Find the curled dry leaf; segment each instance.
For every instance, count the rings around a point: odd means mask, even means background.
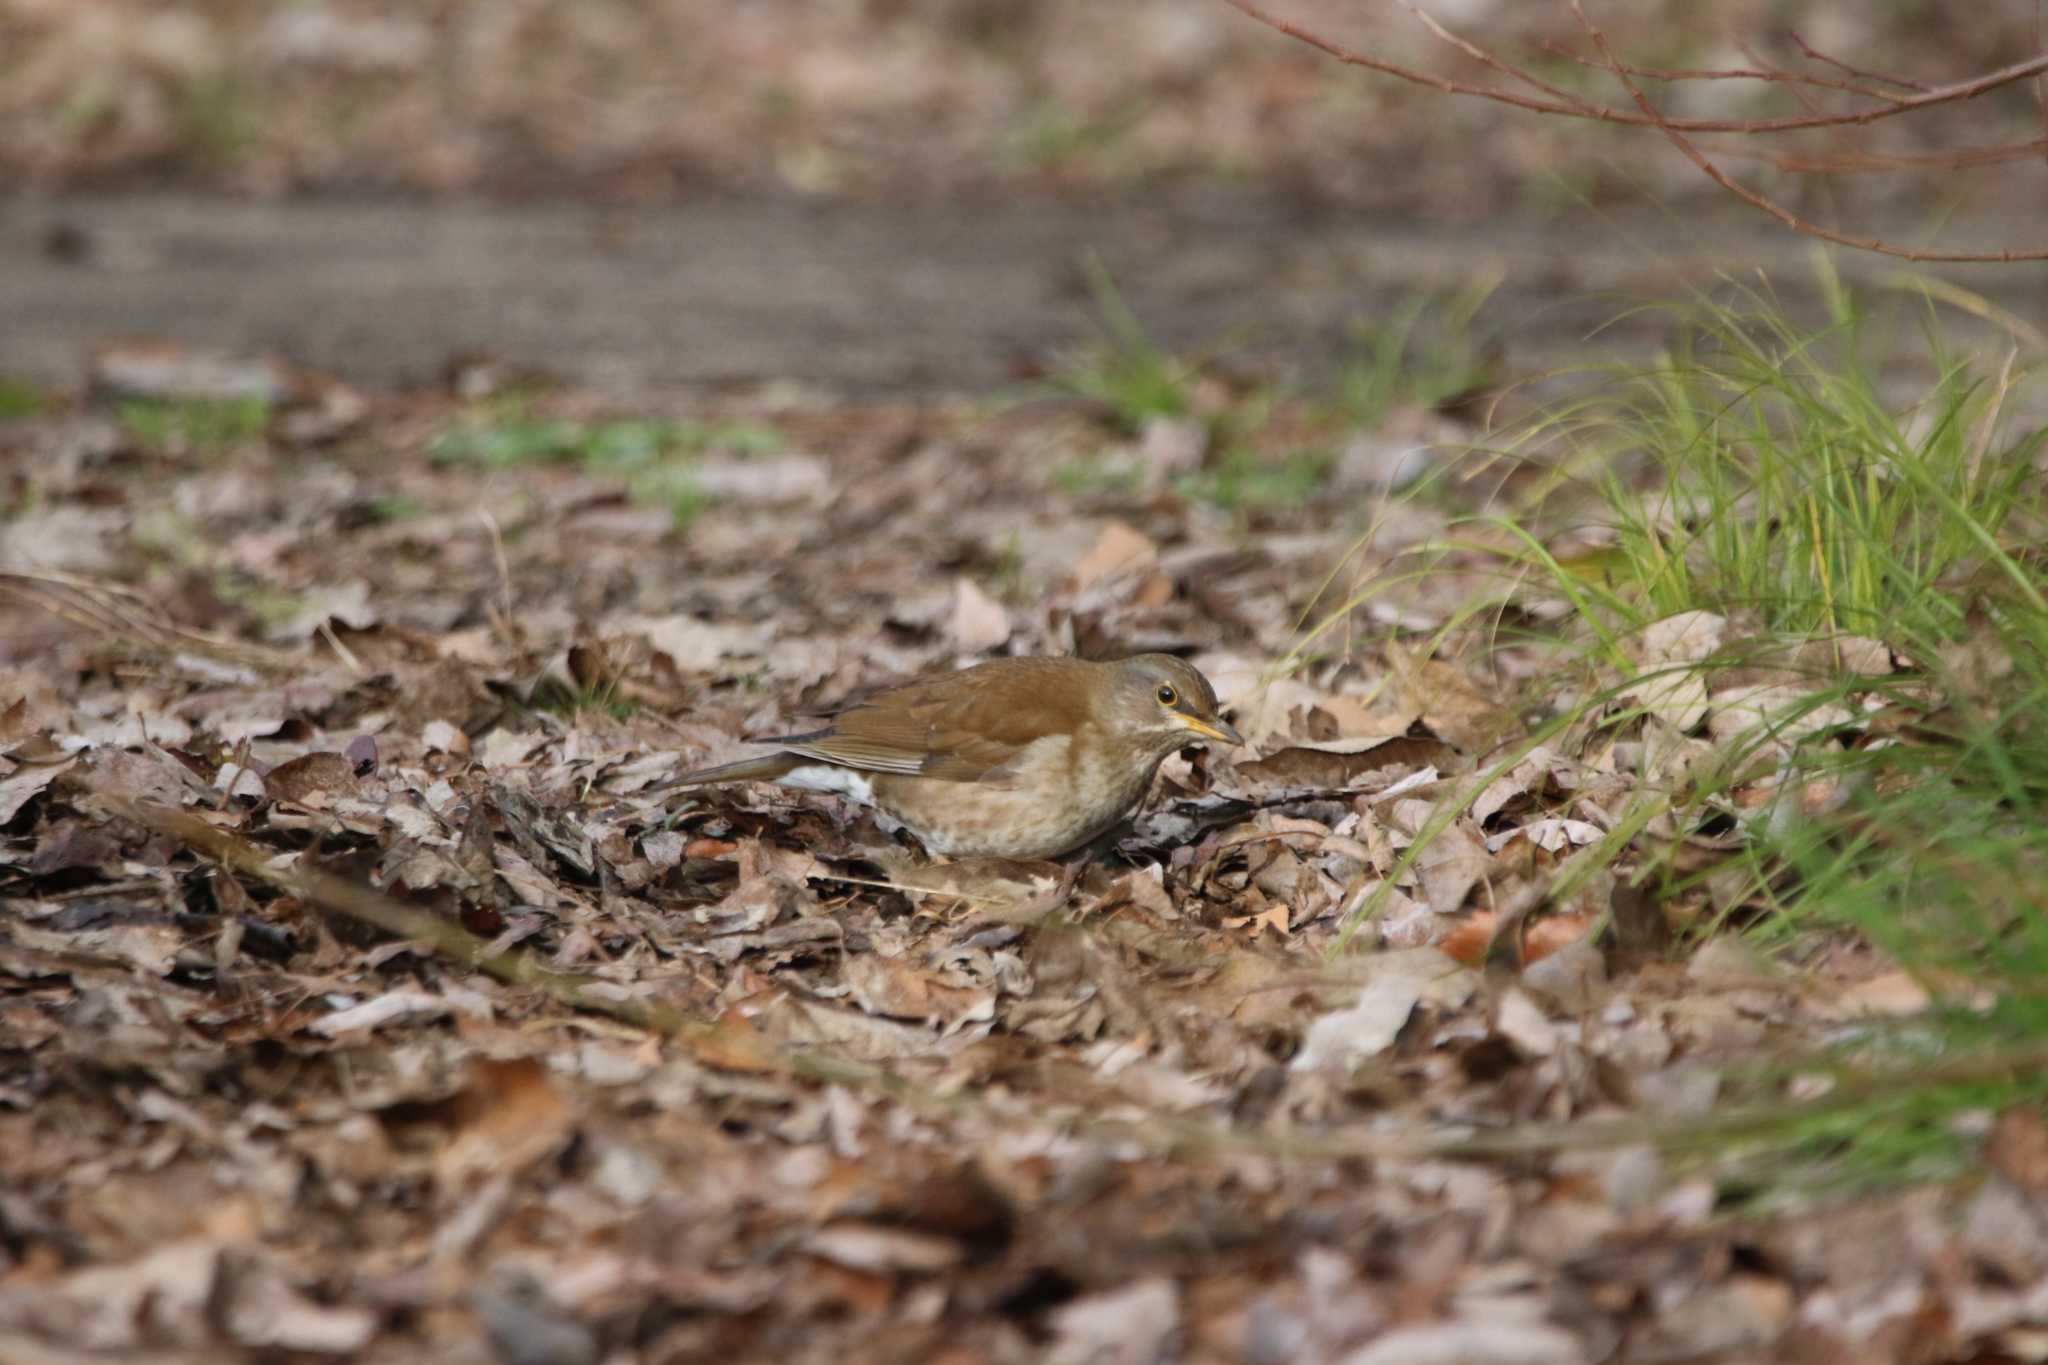
[[[923,969],[902,960],[875,954],[848,955],[843,967],[843,977],[856,1004],[873,1014],[925,1021],[950,1031],[965,1024],[993,1020],[995,1013],[995,992],[943,980],[941,974]]]
[[[949,627],[955,648],[965,654],[979,653],[1003,644],[1012,634],[1007,610],[966,577],[955,579]]]
[[[1710,691],[1709,733],[1717,743],[1753,745],[1768,740],[1789,744],[1819,732],[1846,727],[1856,720],[1848,708],[1834,702],[1816,703],[1810,688],[1791,685],[1758,684]]]
[[[1506,1316],[1498,1320],[1471,1319],[1395,1328],[1342,1359],[1341,1365],[1590,1365],[1594,1358],[1583,1344],[1564,1329],[1545,1323]]]
[[[1260,758],[1235,764],[1235,773],[1250,793],[1262,795],[1279,791],[1374,792],[1450,758],[1447,746],[1442,741],[1399,736],[1390,738],[1364,738],[1305,743],[1286,748]]]
[[[1619,702],[1635,705],[1680,732],[1692,731],[1702,722],[1708,710],[1708,682],[1700,664],[1720,649],[1728,626],[1724,617],[1705,611],[1688,611],[1649,624],[1623,642],[1623,649],[1637,669],[1637,678],[1618,693]]]
[[[1050,1316],[1058,1338],[1047,1357],[1048,1365],[1088,1365],[1103,1361],[1139,1363],[1165,1359],[1167,1344],[1181,1324],[1180,1293],[1174,1282],[1162,1277],[1149,1277],[1120,1288],[1079,1298],[1058,1308]]]
[[[306,754],[273,767],[262,779],[265,790],[273,799],[316,808],[326,808],[338,797],[355,795],[361,787],[355,764],[345,754],[321,751]]]
[[[353,579],[342,583],[321,586],[300,594],[297,611],[274,631],[275,638],[288,641],[306,641],[324,628],[341,627],[358,632],[377,625],[382,616],[373,602],[370,584],[362,579]]]
[[[1408,654],[1397,645],[1389,644],[1384,651],[1402,707],[1414,711],[1431,731],[1465,755],[1480,757],[1524,733],[1519,716],[1488,697],[1460,668],[1439,659],[1420,660]]]
[[[0,759],[0,826],[9,823],[26,804],[49,787],[58,778],[75,766],[77,759],[67,759],[59,763],[19,765],[9,772]]]
[[[479,1058],[472,1061],[462,1090],[447,1105],[452,1131],[433,1159],[436,1184],[446,1194],[455,1194],[478,1177],[517,1173],[557,1149],[568,1140],[576,1119],[538,1059],[522,1058],[501,1062]]]
[[[657,617],[619,617],[606,621],[605,634],[638,634],[669,659],[680,673],[725,676],[736,670],[729,661],[757,660],[767,647],[772,632],[766,624],[749,625],[713,622],[681,614]]]
[[[837,1223],[818,1230],[804,1241],[804,1249],[812,1254],[853,1269],[883,1272],[913,1272],[930,1273],[944,1270],[960,1262],[966,1253],[957,1240],[924,1232],[864,1223]]]
[[[1558,754],[1548,746],[1538,745],[1522,760],[1486,786],[1474,800],[1470,812],[1472,819],[1482,825],[1519,797],[1541,797],[1554,787],[1561,791],[1571,791],[1580,785],[1578,765]]]
[[[1367,978],[1350,1007],[1321,1015],[1315,1020],[1291,1065],[1297,1070],[1348,1069],[1390,1047],[1419,1003],[1446,1010],[1465,1004],[1478,987],[1473,973],[1433,947],[1386,951],[1367,959],[1363,971]]]
[[[2000,1112],[1985,1142],[1984,1157],[1987,1165],[2040,1203],[2048,1204],[2048,1123],[2037,1110],[2017,1107]]]
[[[1152,540],[1126,523],[1114,521],[1105,524],[1093,546],[1074,565],[1071,577],[1076,592],[1084,592],[1105,582],[1149,569],[1157,562],[1158,550]]]

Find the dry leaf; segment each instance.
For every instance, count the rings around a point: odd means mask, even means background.
[[[976,654],[999,646],[1009,639],[1011,630],[1007,609],[987,595],[969,579],[963,577],[955,580],[949,629],[955,648],[964,654]]]
[[[1708,712],[1708,686],[1704,671],[1696,666],[1721,648],[1727,625],[1726,619],[1706,611],[1689,611],[1653,622],[1623,642],[1623,648],[1638,669],[1638,679],[1617,694],[1618,701],[1635,704],[1681,733],[1695,729]]]
[[[575,1120],[566,1102],[556,1092],[544,1066],[532,1057],[500,1062],[481,1058],[471,1061],[463,1089],[450,1104],[454,1132],[433,1158],[436,1183],[445,1192],[460,1191],[477,1177],[516,1174],[567,1142]]]
[[[1085,591],[1105,581],[1150,568],[1157,560],[1157,548],[1151,540],[1125,523],[1112,521],[1104,525],[1095,544],[1073,566],[1072,579],[1076,591]]]

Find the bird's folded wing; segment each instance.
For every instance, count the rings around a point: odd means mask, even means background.
[[[866,771],[919,775],[924,771],[925,755],[888,744],[848,736],[828,735],[817,739],[784,744],[784,752]]]
[[[975,696],[934,699],[897,693],[842,713],[827,730],[781,740],[785,751],[864,770],[922,776],[940,780],[1000,784],[1026,747],[1070,724],[1065,717],[1042,714],[1043,707],[1024,707],[994,712]]]

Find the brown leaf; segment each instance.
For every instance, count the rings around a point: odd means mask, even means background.
[[[29,765],[8,773],[0,773],[0,826],[9,823],[26,803],[45,790],[55,779],[71,769],[78,760],[70,759],[61,763]]]
[[[1524,733],[1519,717],[1486,696],[1459,668],[1440,660],[1417,660],[1391,643],[1385,650],[1402,708],[1414,711],[1432,732],[1464,754],[1479,756]]]
[[[1469,967],[1477,967],[1485,958],[1498,924],[1498,916],[1490,911],[1478,911],[1459,921],[1453,930],[1434,945],[1437,949],[1456,961]]]
[[[942,981],[938,975],[898,958],[872,953],[848,955],[841,972],[854,1002],[869,1013],[921,1020],[950,1029],[957,1024],[994,1018],[995,992]]]
[[[1999,1114],[1985,1143],[1984,1158],[1987,1165],[2039,1202],[2048,1201],[2048,1123],[2038,1109],[2010,1108]]]
[[[264,789],[274,799],[319,809],[328,807],[336,797],[355,795],[361,789],[354,763],[344,754],[318,750],[278,765],[263,777]]]
[[[1536,963],[1583,940],[1597,922],[1595,917],[1580,913],[1561,913],[1541,916],[1530,923],[1523,936],[1521,960],[1524,965]]]
[[[1617,696],[1619,700],[1637,705],[1681,733],[1693,730],[1708,712],[1707,680],[1699,665],[1720,649],[1728,626],[1725,619],[1713,613],[1695,610],[1654,621],[1623,642],[1623,649],[1638,668],[1638,678]]]
[[[437,1186],[447,1193],[462,1190],[476,1177],[518,1173],[556,1150],[567,1141],[575,1121],[572,1111],[553,1087],[543,1063],[530,1057],[499,1061],[481,1058],[471,1061],[464,1088],[449,1106],[455,1130],[433,1159]]]
[[[964,1258],[964,1249],[954,1239],[925,1232],[858,1222],[839,1222],[818,1230],[805,1241],[803,1250],[846,1268],[874,1272],[911,1272],[930,1273],[949,1269]]]
[[[1263,931],[1269,929],[1282,938],[1289,932],[1289,906],[1285,901],[1274,900],[1250,914],[1227,918],[1223,922],[1225,928],[1247,932],[1253,937],[1257,937]],[[1258,896],[1255,891],[1247,891],[1247,898],[1257,900]]]
[[[1398,736],[1384,739],[1349,739],[1297,745],[1252,761],[1235,764],[1236,773],[1253,784],[1252,790],[1303,789],[1322,791],[1376,791],[1416,772],[1450,759],[1450,750],[1442,741]]]
[[[983,592],[971,579],[962,577],[955,580],[949,627],[954,647],[962,653],[976,654],[1003,644],[1011,636],[1011,626],[1007,609]]]
[[[1358,737],[1389,738],[1404,735],[1420,717],[1419,711],[1390,706],[1372,706],[1354,697],[1340,694],[1328,696],[1316,704],[1315,711],[1328,718],[1335,737]]]
[[[786,1065],[774,1043],[745,1016],[736,1010],[728,1010],[716,1019],[710,1029],[690,1035],[685,1041],[696,1060],[706,1065],[724,1070],[758,1074],[777,1073],[786,1070]]]
[[[77,818],[59,822],[43,835],[28,862],[28,871],[35,876],[42,877],[77,869],[103,869],[119,860],[122,855],[121,845],[102,827]]]
[[[1446,914],[1460,909],[1474,888],[1487,878],[1495,867],[1481,840],[1475,837],[1465,821],[1457,821],[1440,830],[1417,857],[1416,867],[1427,904],[1437,913]]]
[[[1149,538],[1123,522],[1112,521],[1104,525],[1095,544],[1073,565],[1072,578],[1074,589],[1081,592],[1108,579],[1148,568],[1157,561],[1157,547]]]

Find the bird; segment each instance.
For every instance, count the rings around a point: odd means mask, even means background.
[[[822,729],[759,740],[776,748],[764,755],[683,773],[661,785],[663,790],[747,780],[767,781],[792,789],[839,794],[874,809],[915,836],[929,854],[945,858],[1053,859],[1081,847],[1113,828],[1141,801],[1164,758],[1195,741],[1242,745],[1240,732],[1220,715],[1215,690],[1198,669],[1171,654],[1148,653],[1108,662],[1059,657],[1000,658],[878,691],[837,713]]]

